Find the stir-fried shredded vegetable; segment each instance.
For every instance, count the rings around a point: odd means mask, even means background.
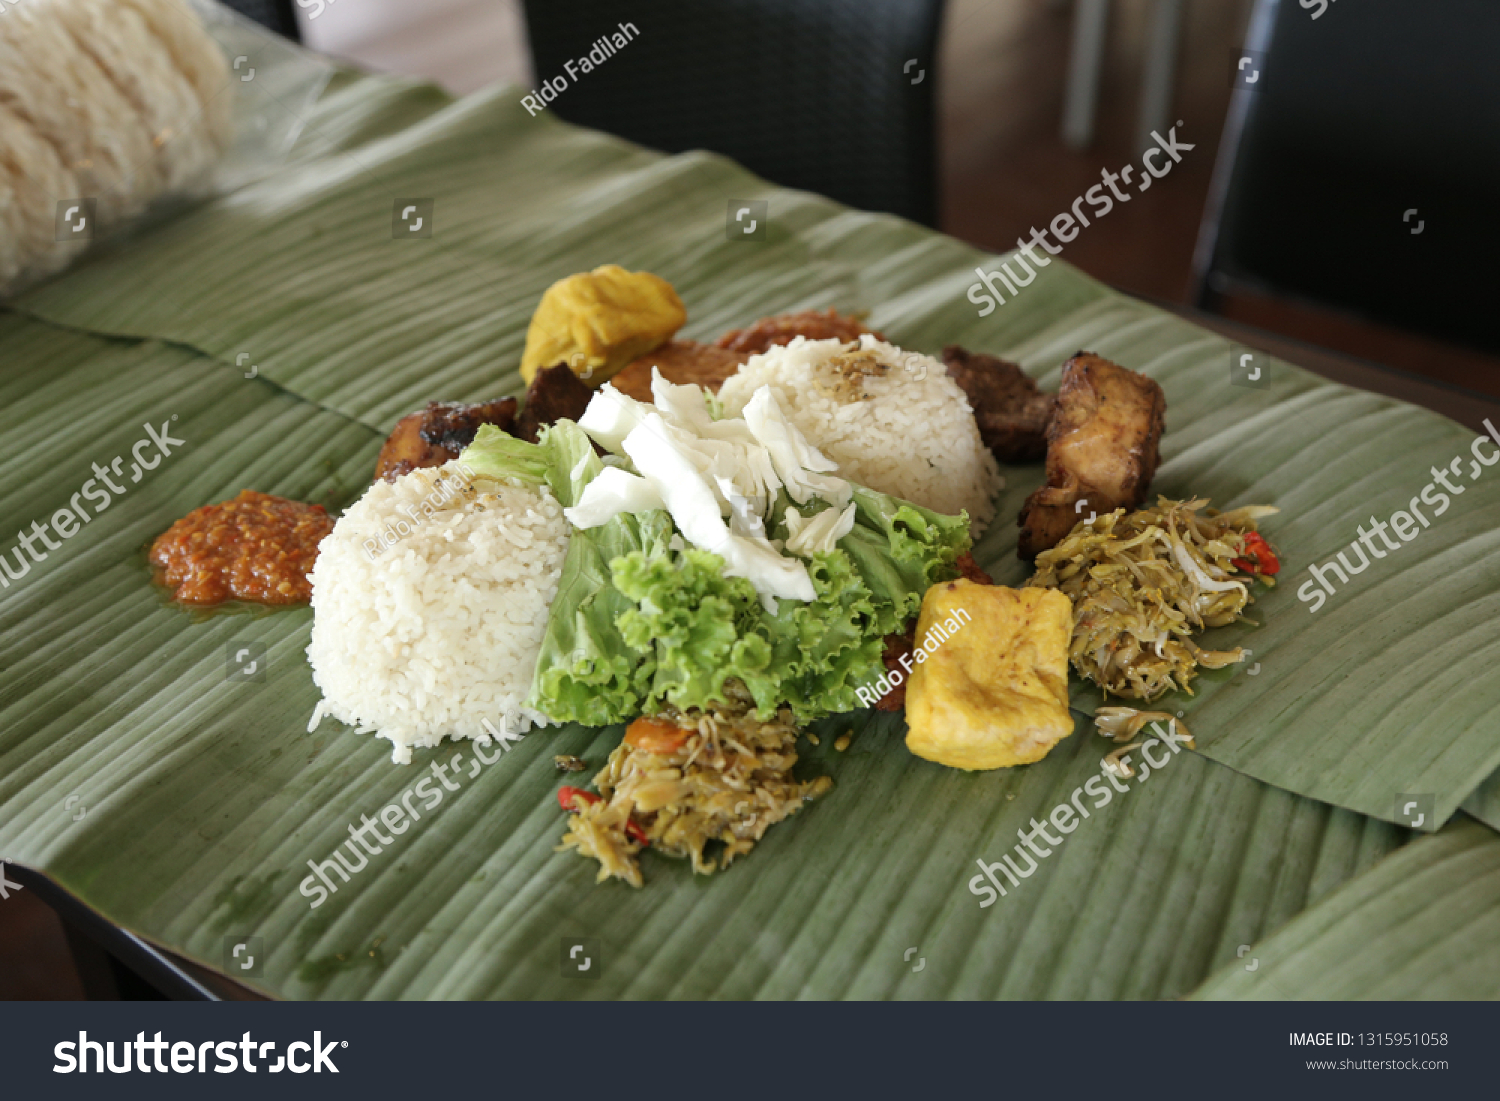
[[[833,786],[827,776],[800,783],[792,777],[798,731],[787,708],[768,721],[755,718],[753,699],[740,681],[729,682],[730,702],[709,711],[682,712],[672,708],[656,716],[636,720],[593,782],[603,796],[572,786],[559,789],[559,805],[571,813],[561,849],[572,848],[600,862],[599,881],[615,876],[638,888],[643,883],[637,855],[648,845],[667,855],[690,858],[695,873],[708,874],[750,851],[766,830]],[[716,854],[704,851],[712,843]]]
[[[1195,748],[1195,742],[1190,732],[1180,719],[1162,711],[1145,711],[1119,706],[1105,706],[1097,709],[1094,718],[1095,725],[1103,736],[1110,738],[1119,746],[1104,758],[1104,767],[1122,778],[1130,778],[1135,774],[1125,759],[1125,755],[1144,746],[1144,741],[1134,740],[1146,725],[1167,722],[1169,735],[1188,748]]]
[[[1222,513],[1208,507],[1207,499],[1175,501],[1160,496],[1156,505],[1127,514],[1123,508],[1080,524],[1056,547],[1040,554],[1030,585],[1060,589],[1073,601],[1074,623],[1070,657],[1076,670],[1110,694],[1150,701],[1177,687],[1187,691],[1199,667],[1216,669],[1244,660],[1243,650],[1211,651],[1200,649],[1191,638],[1195,632],[1236,622],[1251,599],[1249,578],[1234,575],[1241,570],[1271,586],[1281,563],[1268,543],[1255,532],[1257,518],[1279,511],[1270,506],[1249,506]]]

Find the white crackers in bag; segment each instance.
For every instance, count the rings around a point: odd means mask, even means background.
[[[96,230],[103,233],[141,214],[155,199],[205,185],[231,139],[229,73],[222,51],[183,0],[32,0],[0,17],[0,179],[0,187],[11,200],[0,217],[0,297],[23,282],[64,268],[80,248],[77,242],[58,243],[54,232],[57,204],[64,199],[95,199]]]
[[[218,159],[219,147],[209,134],[201,100],[165,44],[155,36],[137,9],[111,0],[56,0],[49,6],[80,47],[104,71],[137,114],[154,152],[160,192],[169,193],[184,191],[204,182]]]
[[[76,196],[81,188],[74,174],[65,166],[54,147],[40,137],[32,127],[0,103],[0,288],[27,278],[45,276],[63,268],[86,247],[87,242],[54,242],[56,196]]]
[[[52,12],[56,3],[34,3],[10,9],[0,24],[0,100],[56,150],[64,165],[77,177],[82,196],[96,198],[98,216],[114,224],[143,210],[151,187],[137,187],[137,176],[143,169],[154,178],[151,142],[134,111],[99,66],[80,49]],[[58,195],[57,200],[81,196]]]

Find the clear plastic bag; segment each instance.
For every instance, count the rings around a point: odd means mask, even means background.
[[[61,271],[95,243],[132,233],[195,202],[234,190],[283,166],[313,104],[334,72],[333,63],[259,26],[213,0],[23,0],[0,15],[0,299]]]
[[[235,139],[214,180],[214,191],[222,194],[282,167],[302,130],[306,118],[335,71],[335,63],[276,34],[214,0],[188,0],[229,60],[234,98],[233,127]]]

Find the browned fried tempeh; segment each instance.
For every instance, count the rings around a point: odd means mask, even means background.
[[[1021,463],[1040,461],[1046,454],[1046,429],[1056,399],[1038,390],[1035,382],[1018,365],[987,354],[970,352],[956,344],[943,348],[942,358],[950,375],[968,397],[983,440],[1000,462]]]
[[[1165,396],[1156,381],[1091,353],[1079,352],[1064,365],[1056,407],[1047,431],[1046,484],[1029,497],[1020,515],[1019,555],[1027,560],[1056,545],[1091,511],[1102,514],[1120,507],[1132,509],[1143,503],[1159,463],[1159,442],[1164,426]]]

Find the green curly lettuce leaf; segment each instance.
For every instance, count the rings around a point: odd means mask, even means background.
[[[659,711],[669,703],[685,710],[725,700],[725,681],[736,677],[748,687],[763,718],[785,703],[801,722],[860,707],[855,690],[880,676],[885,635],[902,631],[930,585],[956,576],[954,561],[969,545],[967,516],[946,516],[873,491],[854,486],[855,526],[833,549],[815,554],[807,564],[817,597],[811,602],[781,600],[774,615],[766,610],[748,579],[725,576],[723,558],[692,547],[671,548],[675,528],[665,510],[621,515],[598,527],[573,531],[535,672],[527,705],[556,720],[604,726]],[[486,425],[460,457],[477,477],[545,484],[564,507],[572,506],[603,466],[586,435],[571,421],[559,421],[531,445]],[[772,535],[785,539],[785,526],[778,521]],[[774,511],[784,516],[784,499]]]
[[[725,700],[725,681],[736,677],[748,687],[763,718],[786,703],[800,722],[860,707],[855,690],[880,676],[885,635],[902,631],[930,585],[957,575],[953,562],[969,545],[967,518],[944,516],[869,490],[855,489],[856,527],[832,550],[815,554],[807,564],[817,598],[811,602],[781,600],[774,615],[766,610],[748,579],[724,576],[722,557],[694,548],[670,550],[671,520],[661,513],[621,516],[598,528],[575,533],[573,546],[586,546],[590,571],[576,581],[566,569],[539,662],[530,705],[556,719],[590,723],[621,722],[659,711],[668,703],[686,710]],[[662,526],[642,531],[639,523],[649,516]]]
[[[754,697],[761,717],[770,717],[781,703],[788,703],[800,721],[859,706],[853,688],[877,675],[884,635],[877,633],[881,618],[871,591],[854,570],[850,557],[837,549],[815,555],[808,567],[817,597],[811,602],[781,600],[774,615],[766,612],[748,579],[723,576],[723,560],[717,555],[692,548],[652,559],[638,551],[611,563],[613,585],[635,604],[617,622],[628,644],[653,653],[655,669],[646,697],[635,704],[635,713],[655,713],[667,702],[685,709],[725,700],[724,682],[734,677],[743,681]]]
[[[838,547],[853,558],[856,569],[889,615],[881,621],[883,635],[903,630],[907,621],[918,613],[923,595],[931,585],[957,576],[956,559],[970,547],[968,514],[944,515],[885,494],[854,485],[852,498],[856,508],[856,523],[850,534],[838,542]]]

